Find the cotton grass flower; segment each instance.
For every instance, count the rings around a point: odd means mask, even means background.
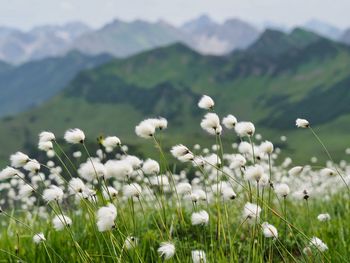
[[[112,204],[109,204],[109,205],[99,208],[98,212],[97,213],[97,225],[99,232],[103,232],[111,230],[115,225],[115,220],[117,216],[117,211],[116,207]]]
[[[133,171],[133,169],[132,165],[128,162],[124,160],[110,160],[105,163],[106,174],[106,178],[115,178],[121,181],[123,181],[129,178],[131,175]]]
[[[328,248],[328,246],[320,239],[316,237],[313,237],[310,242],[310,246],[314,247],[318,250],[322,252],[326,251]]]
[[[42,131],[39,135],[39,142],[51,142],[55,140],[55,136],[54,133],[46,131]]]
[[[78,172],[79,176],[86,180],[90,182],[94,180],[94,179],[101,178],[105,176],[106,176],[107,172],[106,168],[104,164],[100,163],[98,159],[91,159],[89,160],[88,160],[84,163],[81,164],[78,170]]]
[[[309,122],[305,119],[298,118],[297,120],[296,118],[296,126],[299,128],[306,128],[310,127],[310,126]]]
[[[77,128],[73,129],[70,129],[66,131],[64,135],[64,139],[69,143],[72,144],[76,144],[83,143],[85,139],[85,135],[83,131]]]
[[[5,180],[6,180],[15,176],[19,174],[19,171],[16,169],[12,167],[8,166],[7,167],[3,169],[0,173],[0,181]]]
[[[254,182],[259,182],[264,173],[264,170],[262,166],[258,165],[256,165],[248,167],[245,173],[245,176],[247,180]]]
[[[215,104],[212,98],[206,95],[203,95],[199,101],[198,103],[198,107],[204,109],[208,110],[213,109]]]
[[[288,171],[288,174],[291,176],[297,176],[301,174],[304,168],[303,166],[296,166],[292,168]]]
[[[150,175],[158,174],[160,172],[160,168],[159,163],[154,160],[150,159],[148,159],[143,163],[142,170],[145,174]]]
[[[127,250],[130,250],[134,248],[138,245],[138,238],[137,238],[133,236],[128,236],[125,240],[124,245]]]
[[[331,218],[329,214],[327,213],[323,213],[325,214],[319,214],[317,217],[317,219],[321,222],[325,222],[330,220]]]
[[[192,262],[195,263],[204,263],[208,262],[206,260],[206,255],[204,251],[202,250],[195,250],[191,251]]]
[[[139,197],[142,191],[142,189],[140,185],[136,183],[130,183],[132,184],[124,185],[123,189],[123,193],[125,197],[129,198],[134,197]]]
[[[255,127],[253,123],[251,122],[238,122],[235,126],[235,131],[239,137],[244,137],[248,136],[249,137],[254,135],[255,131]]]
[[[192,213],[191,217],[191,221],[192,225],[207,225],[209,221],[209,214],[204,210],[201,211]]]
[[[269,141],[264,141],[264,143],[263,141],[259,147],[260,151],[267,154],[272,154],[272,153],[274,149],[274,148],[273,144]]]
[[[140,122],[140,124],[139,124],[135,127],[135,131],[136,135],[142,138],[148,139],[153,137],[155,133],[156,129],[153,123],[149,122],[151,121],[143,120],[145,121]]]
[[[220,120],[217,114],[213,113],[207,113],[202,120],[200,124],[202,128],[210,134],[213,135],[220,135],[222,131],[222,128],[220,124]]]
[[[37,173],[40,169],[40,165],[38,161],[34,159],[32,159],[26,163],[26,164],[22,167],[26,170],[33,173]]]
[[[164,260],[168,260],[173,257],[176,251],[175,245],[173,243],[169,242],[162,242],[160,245],[160,246],[157,251],[160,256],[164,258]]]
[[[36,244],[38,244],[44,241],[46,241],[46,239],[43,233],[38,233],[34,235],[33,238],[33,242]]]
[[[178,159],[179,158],[185,156],[187,154],[191,153],[189,149],[185,146],[181,144],[177,145],[176,145],[172,147],[170,151],[173,156]]]
[[[51,141],[39,141],[38,146],[38,148],[39,150],[47,152],[53,149],[53,145]]]
[[[51,185],[49,189],[45,189],[43,193],[43,199],[47,202],[58,201],[62,201],[64,194],[63,190],[60,188],[54,185]]]
[[[329,168],[323,168],[320,172],[321,176],[326,177],[330,176],[334,176],[336,173],[335,171]]]
[[[230,114],[223,118],[222,123],[227,129],[234,129],[236,124],[237,124],[237,118]]]
[[[14,154],[13,153],[10,157],[11,166],[13,166],[15,168],[19,168],[24,166],[30,159],[27,155],[19,151]]]
[[[116,147],[121,145],[121,142],[119,138],[115,136],[109,136],[107,137],[102,140],[102,144],[106,149],[108,148],[112,148],[112,149],[116,148]]]
[[[114,187],[108,186],[107,189],[103,189],[103,195],[105,199],[109,199],[110,198],[115,199],[118,195],[118,189],[117,191]]]
[[[280,183],[275,186],[275,193],[281,197],[285,198],[290,193],[290,189],[288,185],[284,183]]]
[[[261,211],[261,207],[256,204],[254,204],[249,202],[245,204],[243,212],[243,217],[244,219],[248,219],[252,220],[259,219]]]
[[[278,232],[276,228],[272,225],[266,222],[264,222],[263,224],[262,222],[261,228],[262,226],[263,235],[267,238],[278,238]]]
[[[63,215],[56,215],[52,221],[53,225],[53,226],[56,231],[60,231],[64,229],[66,227],[70,227],[72,225],[72,221],[70,217]]]
[[[69,185],[69,190],[70,192],[75,194],[78,193],[82,193],[86,187],[83,181],[79,178],[72,178],[69,182],[68,187]]]

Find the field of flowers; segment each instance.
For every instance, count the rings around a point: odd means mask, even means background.
[[[54,133],[45,131],[39,134],[38,150],[45,158],[36,160],[21,152],[17,152],[10,156],[10,165],[0,172],[1,207],[0,212],[1,227],[0,236],[0,262],[195,262],[350,262],[349,165],[344,161],[334,162],[326,147],[307,120],[297,118],[296,125],[300,132],[310,132],[310,140],[315,140],[330,160],[323,165],[293,163],[292,158],[280,158],[281,150],[255,132],[255,125],[250,122],[238,121],[232,114],[221,119],[215,112],[214,101],[205,94],[198,103],[204,116],[199,126],[211,135],[212,148],[203,148],[194,141],[192,146],[179,144],[172,147],[170,152],[163,149],[162,133],[166,132],[167,120],[163,118],[146,119],[138,124],[135,129],[136,135],[145,139],[144,143],[152,144],[159,155],[159,160],[137,158],[117,136],[100,137],[95,149],[88,149],[85,142],[90,141],[81,129],[71,129],[64,134],[65,144],[59,143]],[[232,146],[222,145],[222,136],[232,137]],[[78,150],[70,151],[70,146]]]

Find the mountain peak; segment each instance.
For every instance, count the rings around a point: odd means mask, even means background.
[[[340,29],[333,25],[323,21],[317,19],[314,19],[310,20],[303,25],[303,27],[311,31],[320,35],[331,39],[336,40],[340,37],[342,32]]]

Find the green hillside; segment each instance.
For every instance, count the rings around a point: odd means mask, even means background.
[[[37,132],[47,128],[60,135],[68,128],[80,127],[85,130],[92,142],[100,133],[117,135],[137,151],[142,152],[148,143],[140,145],[141,139],[135,139],[134,126],[145,117],[162,115],[170,122],[164,138],[168,146],[175,143],[184,143],[191,145],[198,141],[208,146],[216,141],[201,130],[199,123],[203,113],[196,106],[198,98],[204,93],[213,97],[217,103],[216,110],[221,116],[232,113],[240,120],[251,120],[255,122],[258,132],[281,147],[297,161],[304,161],[315,155],[322,160],[323,154],[320,147],[307,130],[296,130],[294,122],[297,117],[307,117],[337,158],[343,158],[345,149],[350,138],[348,131],[350,126],[350,107],[347,102],[349,96],[348,87],[350,83],[350,48],[317,36],[312,33],[298,29],[289,35],[283,35],[283,41],[279,41],[281,35],[277,34],[276,42],[270,39],[276,36],[267,30],[254,45],[262,49],[235,52],[227,57],[202,56],[181,44],[177,44],[143,53],[123,60],[114,60],[97,68],[80,73],[67,87],[63,92],[40,107],[12,118],[3,119],[0,124],[1,160],[14,150],[26,148],[29,153],[36,143]],[[234,141],[236,137],[225,132],[226,143]],[[281,135],[288,135],[288,142],[282,143],[279,139]],[[301,145],[304,151],[298,151],[298,155],[292,155]],[[294,43],[287,48],[285,43]],[[269,45],[265,44],[268,37]]]
[[[107,62],[113,58],[110,55],[104,54],[96,56],[89,56],[73,51],[62,57],[56,57],[25,63],[19,66],[10,66],[6,64],[0,64],[0,116],[11,115],[28,109],[38,105],[55,95],[67,85],[78,72],[84,69],[89,69]]]

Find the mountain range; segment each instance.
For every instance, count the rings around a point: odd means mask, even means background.
[[[322,161],[322,149],[309,131],[295,128],[295,119],[299,117],[309,119],[312,125],[319,134],[330,146],[329,150],[338,160],[342,156],[346,147],[346,143],[350,138],[349,131],[350,112],[348,88],[350,84],[350,47],[311,32],[298,28],[288,33],[268,29],[251,45],[244,50],[237,50],[224,56],[203,55],[183,44],[178,43],[144,52],[124,59],[113,59],[102,65],[81,71],[55,96],[36,108],[12,117],[3,118],[0,122],[0,159],[5,159],[7,155],[16,150],[21,149],[32,154],[36,146],[37,134],[44,129],[52,130],[59,138],[67,128],[81,127],[86,133],[91,143],[100,134],[117,135],[136,152],[145,153],[145,147],[153,147],[137,138],[133,131],[136,124],[143,119],[152,116],[165,116],[169,121],[169,129],[165,133],[163,138],[166,149],[172,144],[181,143],[191,145],[196,141],[208,147],[216,141],[201,130],[199,124],[204,112],[197,108],[196,104],[202,94],[207,94],[213,97],[216,102],[215,111],[221,115],[233,114],[240,120],[252,120],[256,125],[257,131],[283,149],[296,160],[302,162],[315,155]],[[224,131],[225,147],[235,140],[235,136]],[[282,135],[286,135],[288,139],[285,143],[278,139]]]
[[[48,57],[64,55],[72,50],[77,50],[85,54],[94,55],[102,53],[108,53],[116,57],[123,58],[144,51],[178,42],[184,43],[193,49],[203,54],[224,55],[238,49],[244,49],[253,43],[267,27],[277,28],[272,23],[268,23],[262,28],[236,18],[228,19],[222,23],[215,22],[206,14],[185,23],[181,26],[176,27],[164,21],[152,22],[137,20],[130,22],[125,22],[117,19],[98,29],[93,29],[82,23],[76,22],[60,26],[40,26],[26,32],[6,27],[0,27],[0,60],[13,64],[17,64]],[[341,29],[324,22],[316,20],[310,20],[301,27],[336,41],[349,42]]]

